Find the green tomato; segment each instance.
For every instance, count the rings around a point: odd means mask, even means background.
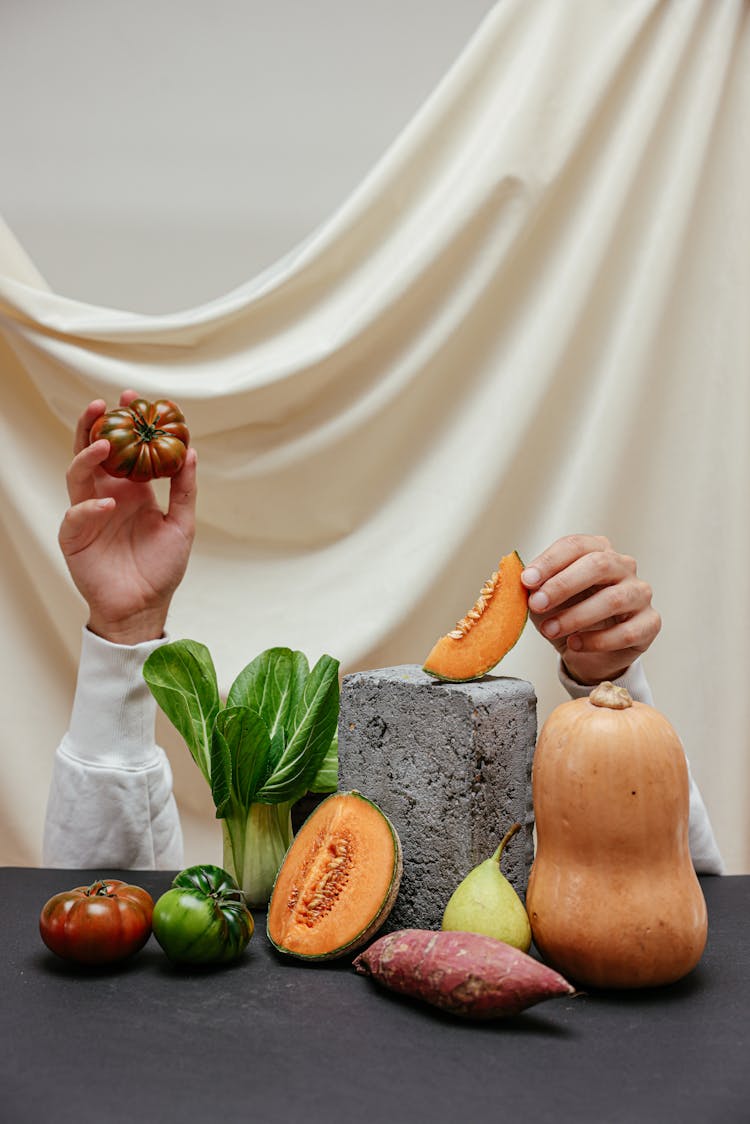
[[[240,958],[253,934],[254,922],[241,891],[232,877],[220,867],[209,865],[200,865],[183,870],[173,880],[172,887],[159,898],[154,907],[152,922],[153,933],[166,954],[175,964],[204,965],[228,963]]]

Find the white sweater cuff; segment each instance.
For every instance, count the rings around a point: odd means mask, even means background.
[[[84,628],[77,684],[69,730],[61,747],[66,754],[86,763],[111,768],[139,769],[156,763],[161,757],[155,742],[156,703],[143,677],[143,666],[150,653],[167,641],[166,637],[130,646],[111,643]]]
[[[626,687],[633,700],[653,705],[653,698],[641,660],[637,658],[622,676],[612,681],[618,686]],[[558,677],[571,698],[578,698],[587,697],[592,690],[594,685],[583,685],[574,680],[567,673],[561,658],[558,663]]]

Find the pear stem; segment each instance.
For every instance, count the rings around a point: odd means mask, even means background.
[[[519,823],[515,823],[506,833],[502,839],[496,851],[492,857],[499,865],[502,854],[505,847],[511,838],[521,829],[522,825]]]

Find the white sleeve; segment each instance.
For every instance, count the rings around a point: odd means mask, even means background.
[[[182,867],[183,851],[181,827],[172,789],[172,774],[166,754],[155,743],[156,704],[141,674],[145,659],[164,639],[131,646],[112,644],[84,628],[77,684],[69,729],[56,751],[46,813],[42,854],[43,865],[68,868],[173,869]]]
[[[689,761],[686,754],[689,782],[689,842],[694,867],[698,873],[713,874],[723,874],[725,869],[705,805],[697,785],[692,776]],[[625,687],[633,699],[654,706],[653,698],[641,660],[637,658],[623,676],[613,681],[619,686]],[[560,680],[571,698],[587,697],[592,688],[578,683],[567,675],[563,662],[559,661],[558,672]]]

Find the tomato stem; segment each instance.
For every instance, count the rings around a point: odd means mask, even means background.
[[[100,879],[92,884],[85,892],[87,896],[100,896],[113,897],[115,896],[104,880]]]
[[[159,427],[154,423],[149,423],[143,415],[136,409],[131,409],[135,419],[138,436],[144,442],[149,443],[164,435],[166,431]]]

